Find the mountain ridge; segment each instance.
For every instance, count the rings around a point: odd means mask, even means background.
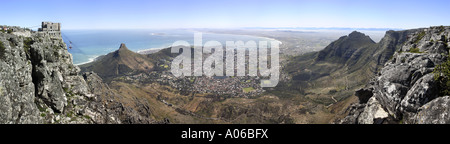
[[[448,79],[448,73],[445,75],[435,69],[448,60],[449,48],[449,41],[450,27],[439,26],[437,27],[424,28],[398,32],[401,34],[392,36],[403,36],[404,42],[402,42],[392,57],[369,83],[363,88],[356,91],[355,95],[359,98],[359,102],[351,105],[346,111],[348,115],[337,123],[383,124],[396,123],[418,124],[449,123],[450,121],[449,117],[442,117],[439,115],[448,115],[449,109],[445,106],[448,101],[448,96],[440,94],[441,89],[448,89],[448,83],[444,81],[447,85],[443,87],[437,79],[440,78]],[[392,35],[393,31],[388,33]]]
[[[365,34],[355,31],[354,31],[347,36],[343,36],[329,45],[319,52],[317,59],[319,61],[327,60],[328,59],[332,59],[336,56],[338,60],[342,60],[345,61],[349,59],[356,50],[366,47],[375,43],[370,37],[365,35]]]
[[[307,54],[294,57],[288,60],[286,67],[283,70],[291,79],[280,83],[272,93],[292,97],[306,97],[319,104],[324,103],[329,106],[327,110],[335,113],[336,119],[340,119],[346,116],[344,112],[350,104],[357,101],[353,93],[362,87],[380,71],[388,60],[392,58],[395,52],[400,50],[411,34],[416,33],[422,29],[411,29],[413,30],[393,31],[387,31],[381,42],[375,43],[369,38],[358,32],[353,32],[351,39],[349,39],[349,35],[341,37],[319,52],[314,52]],[[341,48],[340,55],[334,52]]]

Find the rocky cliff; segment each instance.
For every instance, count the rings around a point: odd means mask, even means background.
[[[382,45],[396,45],[396,51],[391,58],[378,73],[369,83],[366,87],[356,91],[355,95],[359,98],[359,102],[350,106],[347,111],[350,114],[338,123],[356,123],[363,124],[386,123],[404,123],[408,124],[419,123],[449,123],[450,121],[448,102],[449,96],[444,95],[441,91],[449,88],[441,86],[442,81],[438,81],[439,77],[449,77],[435,71],[436,67],[447,61],[449,50],[448,43],[449,45],[450,27],[441,27],[434,27],[402,31],[388,31],[384,39],[379,43]],[[399,39],[405,39],[406,41],[398,43]]]
[[[102,79],[94,73],[89,73],[79,74],[80,70],[77,66],[73,65],[71,55],[61,37],[50,36],[47,32],[34,32],[24,29],[20,30],[31,34],[25,35],[0,32],[0,123],[22,123],[26,124],[31,123],[153,123],[154,121],[144,114],[138,112],[134,109],[130,108],[119,102],[114,100],[121,97],[110,90],[108,86],[102,82]],[[15,27],[16,30],[20,28]]]

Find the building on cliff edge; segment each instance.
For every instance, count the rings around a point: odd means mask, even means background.
[[[49,34],[52,38],[61,38],[61,23],[46,22],[42,22],[41,28],[38,29],[38,32],[45,33]]]

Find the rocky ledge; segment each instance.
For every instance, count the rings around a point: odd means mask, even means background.
[[[450,119],[449,96],[443,95],[441,92],[443,88],[436,79],[435,75],[439,76],[441,74],[434,71],[437,66],[447,61],[449,53],[450,27],[439,26],[421,29],[411,30],[410,31],[415,31],[408,35],[408,39],[385,65],[374,79],[372,79],[366,87],[359,90],[354,94],[359,98],[359,103],[351,105],[347,110],[349,115],[337,123],[377,124],[388,123],[403,123],[407,124],[426,123],[449,123]]]

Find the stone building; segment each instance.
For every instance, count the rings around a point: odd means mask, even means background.
[[[41,28],[38,29],[39,32],[43,32],[47,33],[51,36],[54,36],[56,38],[61,37],[61,24],[59,23],[46,22],[42,22],[42,24]]]
[[[8,29],[8,27],[6,26],[0,26],[0,30],[2,30],[7,31]]]

